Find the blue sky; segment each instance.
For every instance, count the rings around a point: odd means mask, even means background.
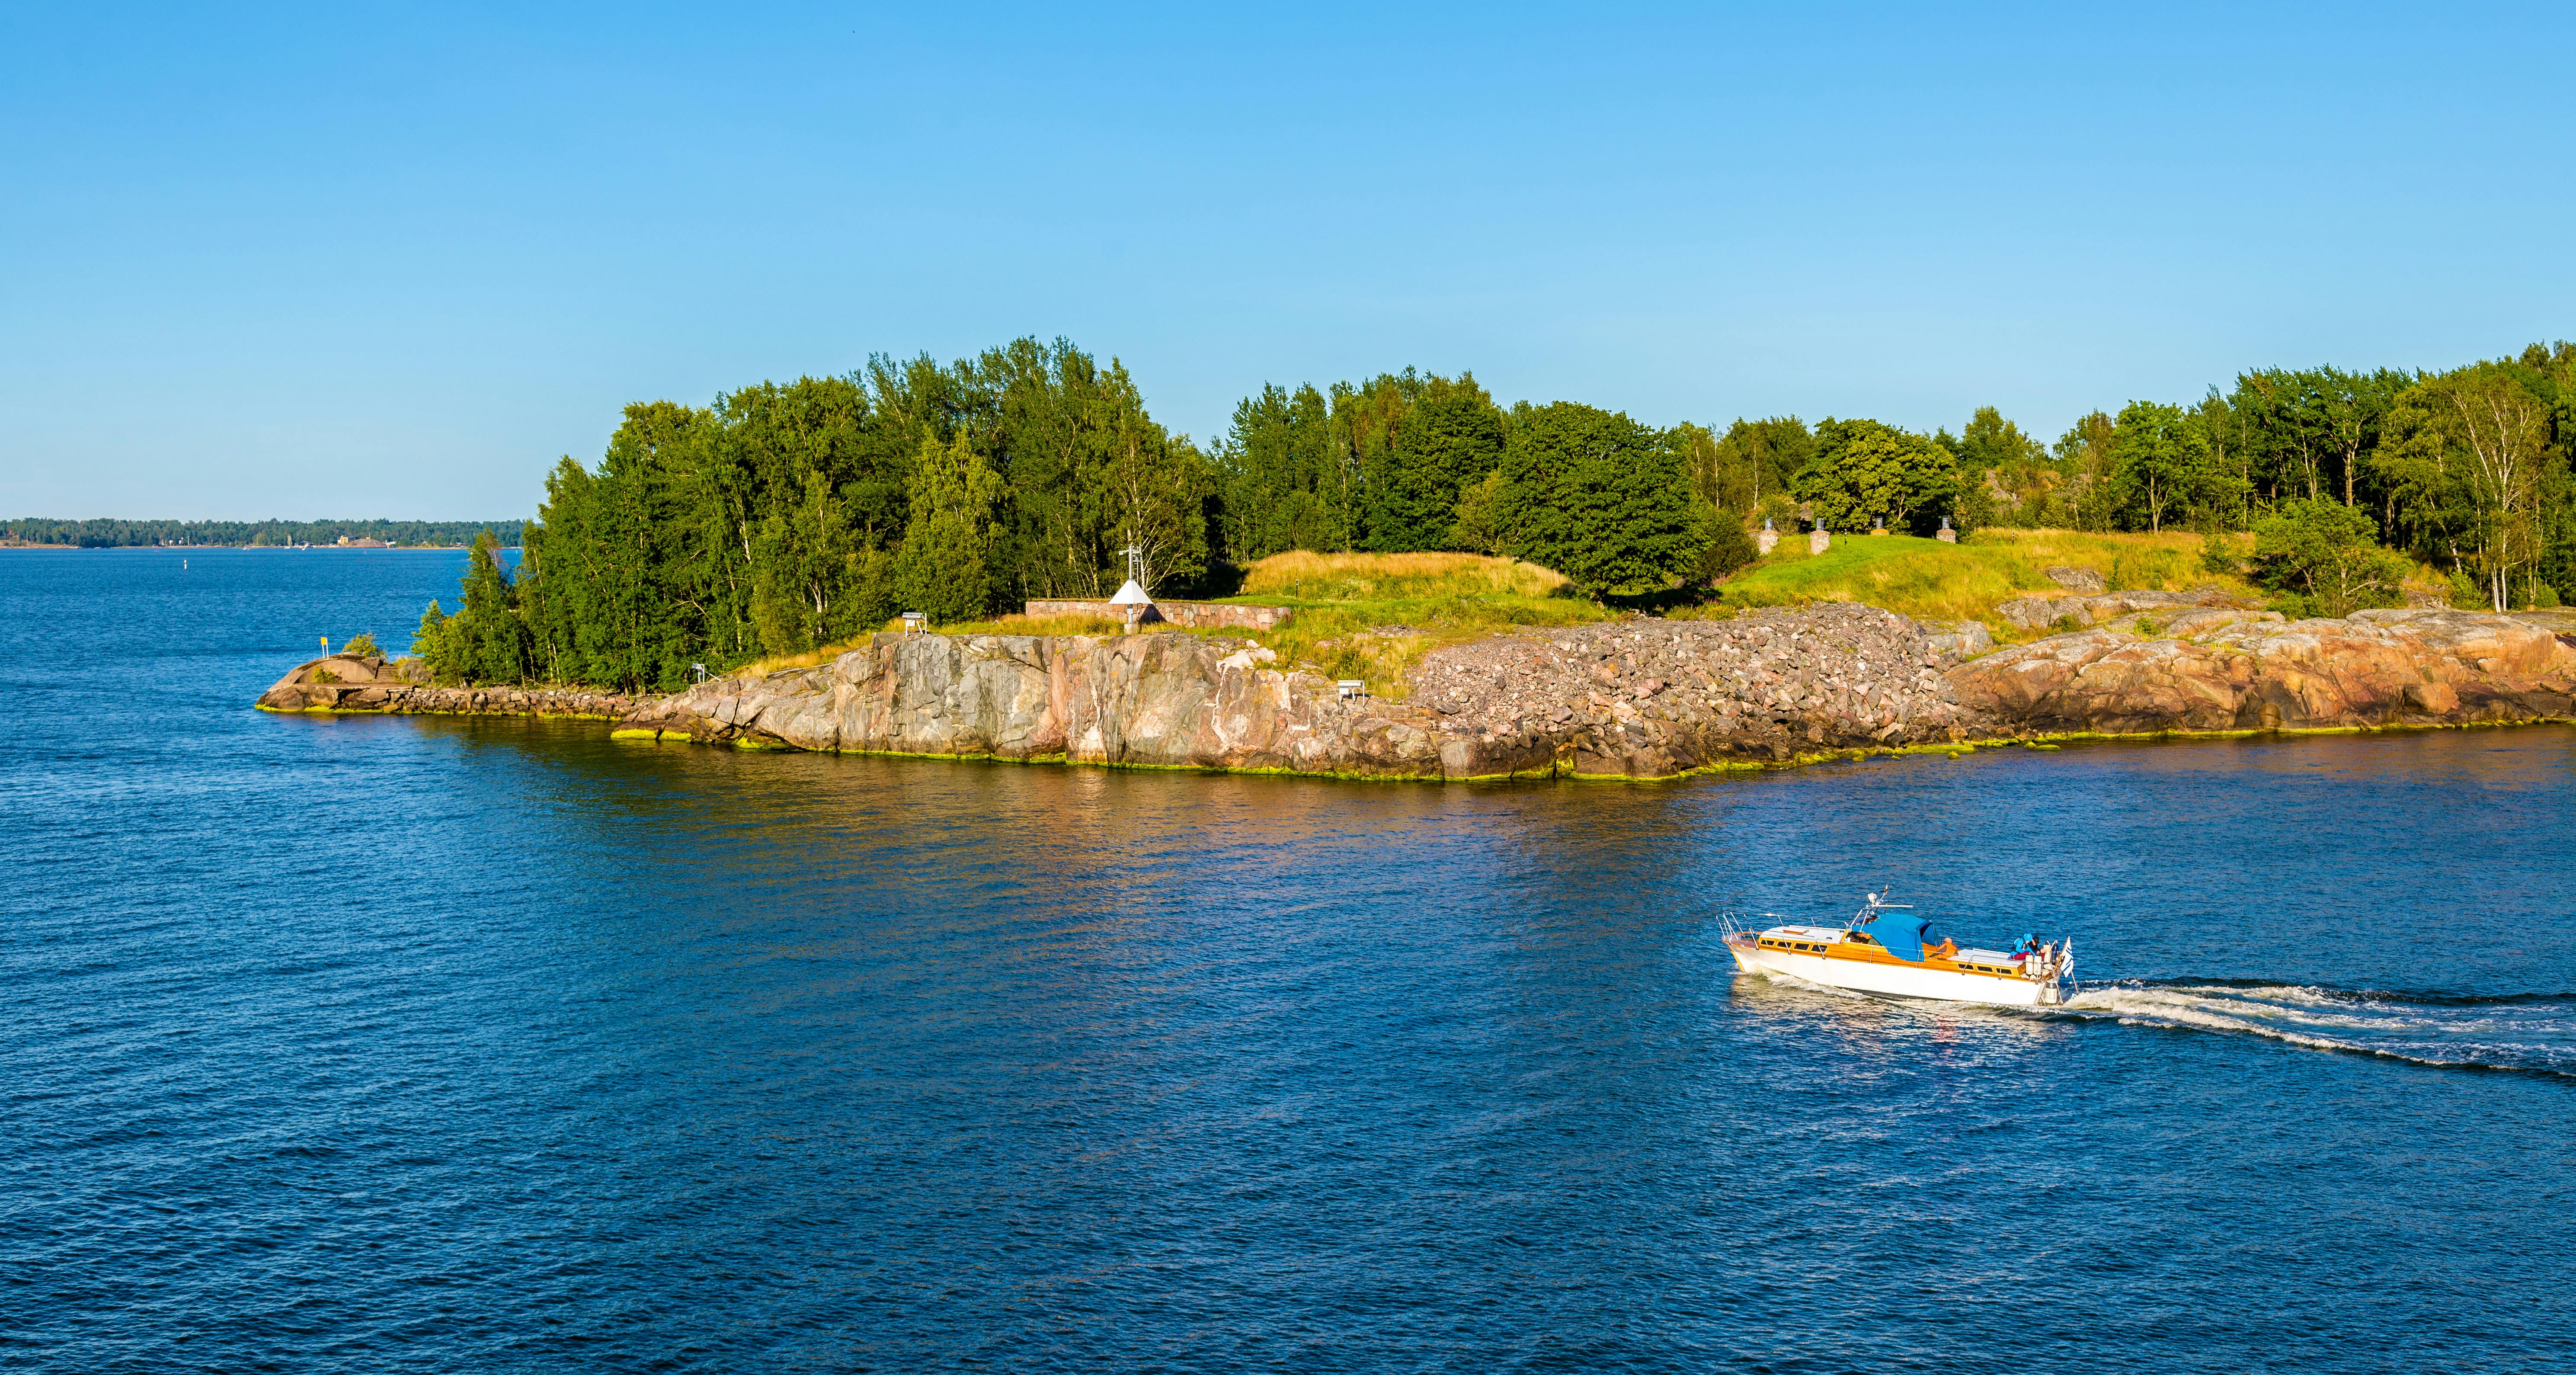
[[[2069,6],[1532,7],[772,8],[755,15],[633,4],[610,7],[12,8],[0,36],[0,515],[495,518],[529,513],[558,454],[595,459],[623,403],[854,368],[872,351],[952,357],[1028,333],[1125,359],[1161,421],[1205,440],[1258,384],[1469,368],[1503,400],[1584,400],[1655,422],[1862,414],[1928,430],[1991,403],[2043,435],[2132,398],[2186,400],[2254,365],[2445,366],[2576,333],[2564,64],[2576,11],[2552,7],[2174,6],[2104,15]]]

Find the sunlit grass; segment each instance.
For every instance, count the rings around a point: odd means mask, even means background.
[[[1249,567],[1234,601],[1280,603],[1380,601],[1502,594],[1529,599],[1568,595],[1568,579],[1552,570],[1519,560],[1464,553],[1331,554],[1293,551],[1264,558]]]
[[[2243,595],[2261,596],[2240,577],[2203,570],[2201,536],[2183,532],[2136,534],[1996,529],[1972,533],[1957,545],[1911,536],[1837,534],[1824,554],[1809,555],[1804,537],[1786,534],[1772,555],[1736,573],[1721,586],[1722,599],[1709,610],[1846,601],[1887,608],[1924,621],[1981,620],[2005,640],[2023,636],[1993,613],[1997,604],[2021,595],[2061,592],[2040,570],[2055,566],[2087,567],[2103,574],[2109,590],[2182,590],[2212,584]]]

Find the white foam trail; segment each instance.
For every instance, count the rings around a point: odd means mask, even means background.
[[[2576,1008],[2561,1000],[2443,1004],[2297,985],[2256,986],[2116,984],[2082,989],[2058,1010],[2059,1015],[2115,1020],[2124,1023],[2254,1035],[2305,1048],[2382,1056],[2435,1066],[2513,1069],[2576,1076]]]

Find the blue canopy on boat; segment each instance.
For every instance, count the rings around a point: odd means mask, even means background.
[[[1884,948],[1901,959],[1919,963],[1923,958],[1924,940],[1930,925],[1930,919],[1903,912],[1886,912],[1868,926],[1867,931]]]

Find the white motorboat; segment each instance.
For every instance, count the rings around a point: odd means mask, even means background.
[[[1929,920],[1912,916],[1910,906],[1885,902],[1883,894],[1871,893],[1861,911],[1844,926],[1774,926],[1758,931],[1729,929],[1725,943],[1740,970],[1873,994],[2015,1006],[2057,1005],[2065,1001],[2073,986],[2071,940],[2043,943],[2026,938],[2014,952],[1959,947],[1953,940],[1931,938]]]

